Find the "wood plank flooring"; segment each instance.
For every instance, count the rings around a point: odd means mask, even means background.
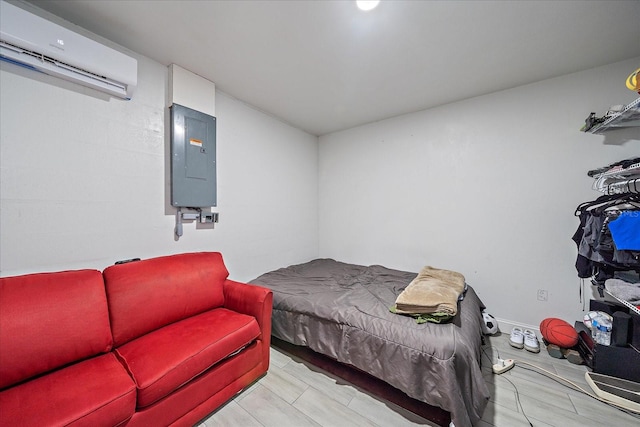
[[[272,347],[269,373],[200,423],[199,427],[228,427],[232,426],[253,427],[291,427],[314,426],[331,427],[370,426],[374,427],[433,426],[436,425],[394,404],[370,395],[357,387],[277,348]],[[528,369],[522,364],[499,376],[492,374],[491,365],[498,356],[531,363],[572,381],[591,393],[583,375],[588,368],[550,357],[544,348],[537,354],[512,348],[508,343],[509,335],[504,333],[488,338],[483,357],[483,373],[492,397],[478,426],[516,427],[529,425],[526,416],[534,427],[601,427],[605,426],[630,427],[640,426],[640,416],[627,414],[561,384],[554,380]]]

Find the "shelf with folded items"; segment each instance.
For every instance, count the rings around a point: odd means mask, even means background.
[[[601,118],[595,117],[595,113],[593,113],[585,120],[585,124],[581,130],[585,132],[596,134],[602,134],[609,131],[621,128],[634,127],[640,127],[640,97],[634,101],[625,106],[620,112],[613,113]]]
[[[640,162],[631,165],[626,168],[612,168],[602,173],[594,175],[593,178],[597,179],[600,178],[616,177],[621,178],[626,178],[636,176],[640,177]]]

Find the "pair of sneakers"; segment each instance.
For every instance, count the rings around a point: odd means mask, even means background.
[[[512,347],[520,349],[524,348],[526,350],[535,353],[540,353],[540,346],[536,333],[528,329],[523,330],[516,327],[512,329],[509,341],[509,343]]]

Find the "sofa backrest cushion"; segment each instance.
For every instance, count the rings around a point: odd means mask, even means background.
[[[112,342],[104,284],[101,272],[94,270],[75,270],[0,278],[0,389],[68,364],[111,350]]]
[[[110,266],[103,271],[109,308],[114,345],[119,346],[131,340],[164,326],[224,304],[223,286],[228,273],[220,253],[214,252],[201,252],[168,256]]]

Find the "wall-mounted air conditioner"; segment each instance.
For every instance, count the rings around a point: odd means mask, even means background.
[[[0,0],[0,59],[102,91],[119,98],[130,99],[137,84],[137,60],[124,54],[7,2]]]

